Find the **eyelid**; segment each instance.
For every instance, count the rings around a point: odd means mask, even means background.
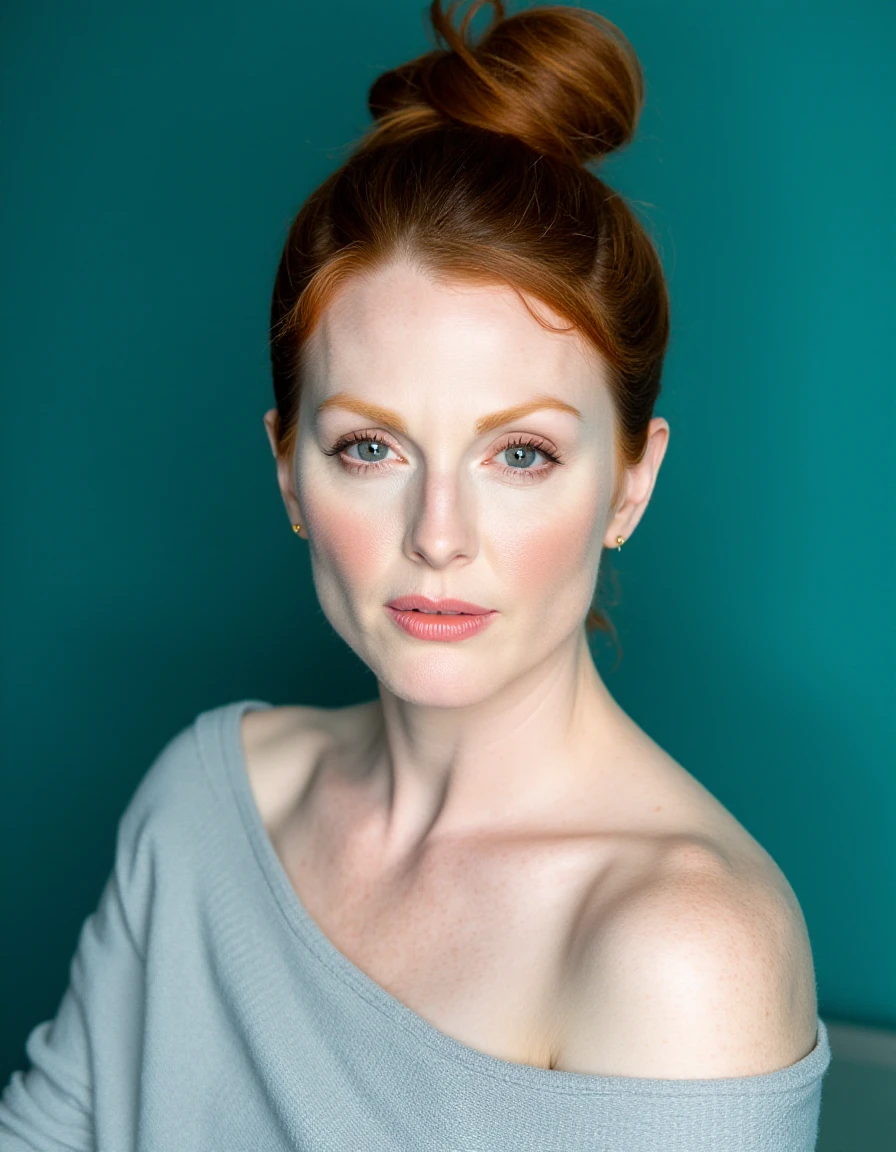
[[[516,444],[530,444],[534,447],[553,456],[557,463],[561,461],[561,453],[552,440],[540,434],[508,431],[498,438],[498,446],[494,450],[493,454]],[[373,441],[385,443],[396,452],[400,452],[390,434],[380,429],[367,429],[359,431],[353,431],[338,438],[327,454],[335,454],[351,443]]]
[[[501,438],[489,457],[489,463],[512,484],[539,483],[565,463],[558,450],[543,436],[509,432]],[[544,457],[546,462],[536,468],[516,469],[506,465],[491,463],[501,452],[517,446],[531,448]],[[378,432],[351,432],[342,437],[329,449],[324,449],[325,455],[340,457],[352,444],[372,441],[385,444],[392,451],[398,451],[390,442],[389,438]],[[361,476],[371,473],[389,473],[392,461],[359,461],[349,457],[341,460],[342,468]]]
[[[499,439],[499,446],[495,449],[495,453],[514,445],[530,445],[541,451],[555,457],[558,463],[562,457],[560,451],[554,443],[546,437],[539,434],[509,432]]]
[[[365,430],[358,432],[351,432],[337,438],[332,447],[324,450],[326,455],[337,455],[347,447],[354,443],[372,441],[384,443],[394,451],[399,453],[399,449],[395,445],[388,434],[384,434],[380,431]]]

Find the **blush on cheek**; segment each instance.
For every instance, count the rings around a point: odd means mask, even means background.
[[[341,571],[364,565],[365,557],[369,556],[371,548],[375,546],[375,532],[370,518],[358,515],[349,509],[334,507],[316,509],[313,518],[314,529],[313,534],[315,546],[318,551],[326,554],[329,560]]]
[[[390,543],[382,522],[376,517],[341,503],[326,505],[321,503],[308,510],[311,526],[309,538],[321,564],[328,570],[326,578],[334,581],[345,589],[351,589],[363,601],[366,589],[375,590],[379,583],[378,574],[387,571]]]
[[[518,593],[521,609],[527,606],[537,610],[546,606],[557,607],[582,601],[584,612],[592,594],[599,556],[599,540],[595,539],[595,517],[578,515],[552,518],[547,524],[543,521],[535,528],[527,530],[518,526],[498,544],[495,564],[500,565],[498,582],[503,582],[511,597]]]

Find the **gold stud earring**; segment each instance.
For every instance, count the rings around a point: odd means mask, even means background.
[[[621,536],[617,536],[616,540],[617,544],[617,551],[621,551],[621,547],[625,542],[625,538]]]
[[[297,534],[299,534],[301,530],[301,524],[292,524],[293,531]]]

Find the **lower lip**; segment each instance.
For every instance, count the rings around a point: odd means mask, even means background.
[[[419,639],[437,641],[456,641],[463,640],[486,629],[497,614],[495,611],[474,615],[441,615],[410,611],[397,610],[386,604],[386,609],[398,626],[411,636]]]

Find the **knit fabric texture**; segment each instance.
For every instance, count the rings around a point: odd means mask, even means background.
[[[822,1081],[831,1060],[827,1031],[819,1017],[815,1049],[790,1067],[750,1077],[676,1080],[592,1075],[545,1069],[494,1058],[441,1032],[375,982],[333,945],[303,907],[268,837],[253,796],[240,739],[240,719],[246,710],[271,708],[267,701],[247,699],[204,711],[167,743],[143,776],[118,824],[114,862],[96,909],[84,920],[57,1015],[33,1027],[24,1043],[30,1067],[14,1073],[0,1096],[0,1151],[5,1152],[417,1152],[809,1152],[816,1147]]]

